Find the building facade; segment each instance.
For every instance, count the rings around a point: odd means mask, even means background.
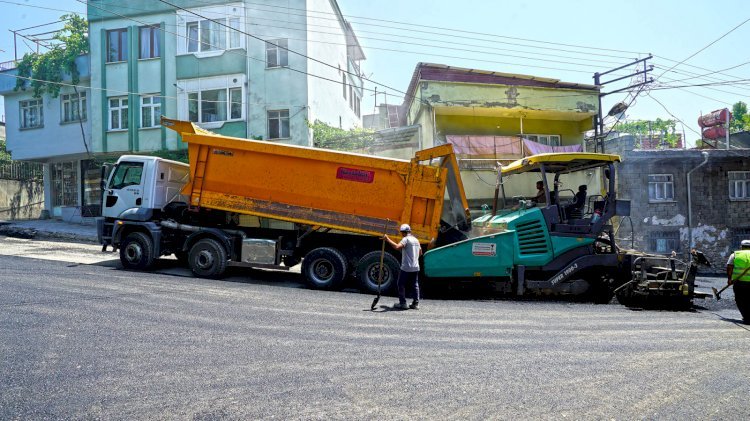
[[[619,153],[623,161],[619,164],[618,179],[619,197],[631,200],[631,220],[622,220],[617,237],[621,238],[621,245],[655,253],[669,254],[673,251],[685,258],[692,247],[705,253],[713,265],[713,271],[722,272],[729,254],[739,247],[739,242],[750,237],[750,149],[714,149],[710,150],[690,149],[660,149],[656,150],[636,149],[638,140],[630,135],[606,141],[605,150],[609,153]]]
[[[506,163],[534,152],[527,150],[524,142],[529,141],[549,147],[573,146],[583,148],[584,133],[593,128],[593,119],[598,109],[598,88],[594,86],[563,82],[555,79],[453,67],[435,64],[420,63],[416,67],[399,113],[402,125],[421,124],[423,148],[452,142],[459,155],[465,189],[471,206],[491,205],[494,194],[497,162]],[[535,195],[533,176],[520,175],[513,184],[506,185],[507,197]],[[598,179],[593,175],[579,179],[569,179],[569,185],[596,184]],[[388,111],[389,118],[395,113]],[[524,182],[518,179],[530,178]]]
[[[186,148],[175,133],[160,126],[161,115],[191,121],[224,135],[307,146],[314,144],[308,122],[318,121],[346,129],[361,125],[360,107],[363,90],[360,63],[366,58],[349,23],[345,20],[335,0],[291,0],[281,5],[273,1],[256,2],[205,0],[181,0],[176,7],[159,1],[140,0],[130,1],[102,0],[88,3],[90,54],[77,59],[81,80],[76,87],[62,86],[59,98],[33,98],[30,90],[15,91],[15,77],[0,78],[0,94],[4,95],[8,126],[8,147],[14,159],[45,163],[45,208],[50,215],[68,220],[98,215],[102,198],[99,183],[101,161],[113,161],[122,153],[183,152]],[[16,75],[13,62],[2,73]]]
[[[41,98],[34,98],[32,88],[15,90],[17,70],[13,68],[2,71],[10,77],[0,77],[0,93],[4,98],[7,136],[6,147],[14,160],[40,162],[44,164],[44,193],[46,214],[72,221],[78,221],[87,216],[95,216],[100,203],[99,166],[94,155],[91,122],[92,109],[91,102],[89,56],[81,56],[75,61],[80,75],[80,81],[75,87],[71,85],[70,75],[64,75],[63,82],[67,86],[62,86],[57,98],[44,93]]]
[[[307,122],[319,120],[336,127],[349,128],[362,125],[359,108],[363,92],[360,63],[365,57],[350,26],[343,17],[335,0],[292,0],[279,7],[277,2],[182,1],[178,8],[155,1],[133,1],[123,5],[121,1],[103,0],[88,5],[92,60],[92,87],[99,90],[92,102],[97,112],[92,121],[92,128],[100,141],[95,146],[97,151],[107,152],[122,151],[141,152],[184,149],[176,134],[161,127],[158,120],[161,115],[192,121],[224,135],[311,146],[312,136]]]

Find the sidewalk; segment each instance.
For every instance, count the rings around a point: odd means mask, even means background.
[[[52,219],[42,220],[4,221],[0,221],[0,235],[7,236],[25,238],[44,238],[55,239],[74,242],[93,243],[97,243],[97,238],[96,225],[89,223],[85,224],[75,223],[68,223]]]

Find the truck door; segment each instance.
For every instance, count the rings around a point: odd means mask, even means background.
[[[103,216],[107,217],[116,218],[120,216],[125,210],[136,207],[140,207],[143,201],[144,187],[142,183],[144,164],[143,162],[135,162],[123,161],[117,165],[110,178],[105,195],[105,200]]]

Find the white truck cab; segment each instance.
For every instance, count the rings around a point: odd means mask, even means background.
[[[160,235],[160,228],[154,221],[159,215],[164,206],[173,201],[186,201],[185,197],[181,195],[181,190],[189,179],[189,165],[157,157],[130,155],[123,155],[118,160],[103,183],[104,198],[102,202],[102,218],[97,219],[97,233],[104,250],[109,244],[117,248],[120,243],[122,228],[132,224],[142,224],[146,230],[151,232],[155,241]],[[148,252],[158,254],[158,240]],[[131,254],[144,252],[135,249]]]
[[[102,207],[102,216],[106,218],[146,220],[150,218],[153,210],[159,210],[172,201],[187,200],[179,194],[189,178],[189,168],[187,164],[156,157],[129,155],[122,155],[109,175],[105,188],[105,196]]]

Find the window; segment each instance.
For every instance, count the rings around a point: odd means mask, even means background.
[[[66,162],[58,162],[50,164],[52,206],[60,206],[78,206],[78,166],[76,162],[68,161]]]
[[[107,62],[114,62],[127,61],[128,55],[127,29],[119,29],[107,31]]]
[[[127,97],[118,97],[116,98],[109,98],[109,130],[124,130],[128,129],[128,101]]]
[[[242,119],[242,88],[229,88],[230,96],[230,119]]]
[[[661,253],[669,253],[680,250],[680,240],[679,231],[668,231],[664,232],[652,232],[649,237],[649,247],[652,252]]]
[[[160,36],[159,37],[160,31],[158,26],[149,26],[145,27],[141,27],[139,33],[140,50],[139,51],[139,59],[145,59],[160,57],[160,46],[159,42]]]
[[[289,110],[278,110],[276,111],[268,111],[268,123],[269,139],[290,138],[290,131]]]
[[[133,162],[123,162],[118,165],[112,178],[109,187],[111,189],[119,189],[133,185],[139,185],[141,182],[141,178],[143,170],[143,163]]]
[[[729,194],[730,200],[750,200],[750,171],[728,171],[729,187]]]
[[[20,128],[25,129],[43,127],[43,104],[41,99],[22,101],[19,102],[20,110]]]
[[[549,146],[560,146],[560,135],[534,134],[523,134],[522,137],[529,140],[542,144]]]
[[[62,112],[62,122],[66,123],[69,122],[74,122],[86,120],[86,92],[81,92],[77,94],[61,94]]]
[[[150,95],[150,96],[141,96],[141,128],[158,127],[160,123],[162,98],[160,96]]]
[[[188,93],[188,121],[200,123],[218,122],[242,119],[243,89],[237,88],[206,90]]]
[[[288,41],[285,39],[280,39],[278,40],[271,40],[266,42],[266,54],[267,68],[283,67],[288,66]]]
[[[648,194],[650,202],[674,201],[674,194],[673,175],[669,174],[653,174],[648,176]]]
[[[241,47],[240,18],[218,19],[205,20],[190,22],[186,23],[187,41],[187,52],[201,52],[223,50],[227,49],[227,40],[229,41],[228,48],[237,48]]]
[[[342,76],[343,98],[346,99],[347,99],[347,87],[346,74],[343,74]]]

